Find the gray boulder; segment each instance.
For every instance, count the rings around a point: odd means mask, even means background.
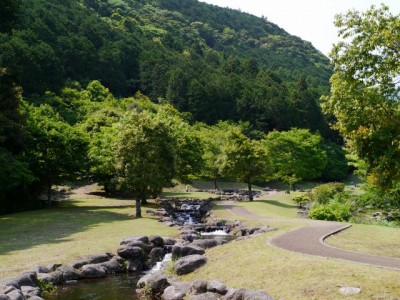
[[[10,300],[9,296],[8,296],[4,294],[0,294],[0,300]]]
[[[122,248],[127,247],[140,247],[143,251],[144,253],[149,254],[154,247],[152,244],[147,244],[141,241],[133,241],[129,243],[122,246]]]
[[[14,290],[15,290],[18,289],[13,286],[0,285],[0,295],[9,293]]]
[[[206,293],[207,291],[208,282],[206,280],[202,279],[197,279],[193,281],[191,285],[191,293],[195,295],[200,294]]]
[[[135,246],[131,247],[129,246],[125,246],[123,247],[118,249],[117,252],[119,256],[125,259],[143,259],[145,256],[143,252],[142,248]]]
[[[33,272],[26,272],[28,273],[24,273],[21,275],[16,277],[20,286],[35,286],[37,283],[37,273]]]
[[[14,277],[6,277],[8,278],[1,279],[0,282],[0,286],[11,286],[17,289],[20,289],[20,284],[18,283],[18,279]]]
[[[128,259],[127,262],[127,271],[132,272],[139,272],[143,271],[144,268],[144,264],[142,260],[140,259]]]
[[[339,289],[339,292],[343,295],[345,296],[352,295],[360,294],[362,292],[361,288],[353,287],[343,287]]]
[[[58,268],[62,266],[62,264],[49,264],[51,265],[47,266],[47,269],[50,271],[48,272],[52,272],[54,271]]]
[[[165,255],[165,251],[164,248],[160,247],[155,247],[157,248],[153,248],[148,256],[148,263],[150,267],[154,266],[158,261],[162,261]]]
[[[263,291],[259,290],[251,291],[253,290],[243,289],[231,289],[225,296],[221,297],[221,300],[274,300],[271,296]]]
[[[259,234],[268,232],[276,230],[274,228],[267,226],[263,226],[265,227],[262,227],[254,232],[254,234]]]
[[[149,240],[151,244],[152,244],[156,247],[163,247],[164,245],[164,241],[162,237],[160,236],[150,236]]]
[[[175,263],[174,268],[175,272],[179,275],[187,274],[192,272],[198,268],[202,266],[207,262],[207,258],[205,256],[201,255],[190,255],[181,258]]]
[[[228,291],[228,287],[224,284],[216,280],[212,280],[214,281],[210,281],[207,286],[207,290],[210,292],[217,293],[221,295],[225,295]]]
[[[53,278],[50,274],[51,273],[37,273],[37,277],[39,281],[46,283],[48,283],[52,282]]]
[[[8,296],[10,300],[25,300],[25,298],[21,290],[17,289],[7,294],[7,296]]]
[[[61,271],[57,271],[57,270],[48,274],[52,277],[51,278],[50,282],[56,285],[58,285],[62,283],[63,281],[63,273]]]
[[[188,246],[192,246],[204,249],[206,249],[218,246],[223,244],[227,242],[219,239],[199,239],[194,241]]]
[[[145,288],[150,290],[152,294],[162,294],[163,292],[170,284],[168,281],[167,277],[162,271],[158,271],[152,274],[148,274],[144,276],[138,281],[137,286],[140,288]]]
[[[195,255],[195,254],[199,255],[203,255],[205,253],[204,249],[203,249],[199,247],[187,245],[174,245],[172,249],[172,253],[173,257],[182,257],[190,255]]]
[[[185,298],[185,296],[189,293],[190,289],[190,283],[174,283],[174,284],[166,288],[163,293],[161,297],[161,299],[166,300],[181,300]]]
[[[111,261],[105,262],[100,264],[103,269],[105,270],[106,274],[110,274],[121,273],[125,271],[126,271],[125,261],[120,257],[118,256],[115,257],[110,260]]]
[[[101,254],[96,254],[88,256],[78,260],[75,260],[71,262],[71,266],[77,269],[79,269],[83,266],[89,264],[95,264],[105,262],[110,260],[113,256],[112,254],[108,253],[103,253]]]
[[[25,286],[21,286],[21,290],[24,296],[29,299],[34,296],[41,296],[41,292],[39,288],[37,287]]]
[[[90,264],[83,266],[81,270],[82,278],[92,279],[93,278],[102,278],[106,276],[106,273],[104,269],[101,265],[97,264]]]
[[[208,292],[203,294],[197,295],[195,295],[190,298],[190,300],[215,300],[219,299],[218,295],[214,293],[210,292]]]
[[[58,267],[57,271],[61,272],[63,277],[63,281],[76,280],[80,279],[82,276],[80,271],[71,266],[63,266],[59,268]]]
[[[138,241],[142,242],[146,244],[149,243],[149,238],[146,236],[135,236],[131,237],[127,237],[121,240],[120,245],[124,245],[129,244],[129,243]]]
[[[30,300],[46,300],[38,296],[33,296],[28,299]]]
[[[163,241],[164,245],[174,245],[176,242],[176,240],[168,237],[163,237]]]
[[[52,273],[37,273],[37,277],[39,281],[46,283],[53,283],[53,278],[51,274]]]

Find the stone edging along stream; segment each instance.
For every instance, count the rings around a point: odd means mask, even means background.
[[[175,274],[180,275],[187,274],[204,265],[207,261],[205,254],[205,249],[217,246],[227,242],[219,239],[196,239],[204,228],[197,225],[185,225],[180,227],[181,237],[176,239],[153,236],[138,236],[124,238],[121,242],[116,254],[107,253],[90,255],[81,259],[73,261],[66,265],[54,264],[46,267],[38,266],[18,276],[0,280],[0,300],[42,300],[42,290],[47,286],[57,286],[63,284],[74,284],[83,279],[103,278],[115,274],[129,272],[140,274],[144,271],[152,269],[158,262],[162,261],[167,253],[171,253],[176,260],[173,264],[173,270]],[[207,281],[199,279],[191,283],[181,283],[176,281],[176,277],[166,275],[164,270],[158,270],[141,277],[138,283],[138,295],[149,296],[153,299],[182,299],[190,294],[192,300],[233,299],[272,299],[271,296],[262,291],[252,291],[245,289],[232,289],[218,281]],[[233,232],[238,236],[238,240],[273,230],[271,227],[251,228],[245,226],[239,222],[228,225],[224,224],[225,230]],[[217,224],[213,223],[214,217],[209,210],[203,210],[205,214],[204,219],[206,228],[216,228]],[[163,213],[161,215],[161,221],[174,213]],[[169,219],[168,227],[178,225]],[[202,201],[202,205],[206,205],[210,208],[209,203]]]

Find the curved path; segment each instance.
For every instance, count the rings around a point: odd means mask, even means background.
[[[388,257],[364,254],[332,247],[324,243],[324,239],[331,235],[339,232],[352,226],[349,224],[334,222],[317,221],[307,220],[309,226],[290,231],[274,237],[268,241],[270,245],[287,250],[309,255],[325,257],[362,264],[380,267],[400,271],[400,259]],[[224,202],[221,204],[233,214],[252,219],[262,219],[277,220],[277,219],[260,216],[254,214],[243,208],[232,205],[232,203]],[[298,222],[297,220],[281,219],[287,221]]]

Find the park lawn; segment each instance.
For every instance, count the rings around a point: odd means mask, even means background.
[[[400,228],[392,228],[383,226],[373,225],[353,224],[352,227],[329,238],[325,242],[330,245],[340,248],[375,255],[379,255],[400,258]]]
[[[83,256],[96,253],[111,252],[115,253],[122,238],[134,235],[157,235],[175,237],[178,233],[177,229],[168,227],[158,222],[156,218],[147,216],[144,212],[148,208],[156,208],[151,202],[149,206],[143,207],[143,218],[137,220],[134,216],[135,212],[134,201],[102,198],[104,199],[96,199],[90,198],[63,202],[59,207],[0,216],[0,278],[15,275],[38,265],[47,265],[51,263],[65,263]]]
[[[276,194],[272,194],[262,193],[261,198],[257,198],[252,202],[240,202],[236,205],[242,206],[251,212],[257,215],[268,217],[279,218],[297,218],[297,212],[299,211],[292,200],[291,198],[301,193],[295,192],[290,193],[292,194],[287,194],[280,192]]]
[[[240,220],[251,226],[269,225],[278,229],[258,237],[225,245],[207,250],[208,264],[192,274],[182,277],[182,280],[192,280],[196,278],[217,279],[233,287],[244,287],[254,289],[263,289],[278,299],[350,299],[340,295],[338,289],[345,286],[361,287],[363,291],[361,295],[352,297],[351,299],[393,299],[399,296],[400,272],[298,254],[271,247],[267,243],[267,239],[275,235],[303,226],[306,221],[295,217],[297,210],[291,201],[292,194],[279,193],[274,195],[263,194],[260,199],[252,202],[235,202],[239,205],[258,215],[271,217],[271,220],[251,220],[238,216],[214,204],[214,213],[221,219]],[[115,253],[121,238],[132,235],[147,235],[158,234],[164,236],[177,236],[177,230],[163,225],[145,214],[143,219],[134,219],[134,201],[102,198],[76,198],[72,201],[65,201],[61,206],[43,210],[7,215],[0,218],[0,278],[17,274],[36,265],[47,265],[51,263],[64,263],[88,254],[110,251]],[[371,228],[377,231],[377,235],[381,234],[392,235],[390,228],[376,226],[355,228],[360,240],[368,238]],[[197,197],[199,193],[187,193],[180,191],[173,191],[192,197]],[[386,240],[382,237],[369,246],[371,247],[378,243],[384,244]],[[156,204],[152,202],[142,210],[157,208]],[[337,239],[343,243],[348,242],[338,234]],[[177,195],[172,192],[164,193],[164,197]],[[207,198],[212,194],[199,194]]]
[[[297,225],[281,223],[282,229],[242,241],[229,243],[206,251],[208,259],[207,264],[193,273],[182,277],[181,279],[188,282],[198,278],[209,280],[218,280],[232,287],[237,288],[261,289],[269,293],[276,299],[394,299],[399,296],[399,290],[400,272],[322,258],[303,255],[271,247],[267,243],[268,238],[286,231]],[[339,287],[362,287],[362,294],[355,296],[346,297],[339,294]]]

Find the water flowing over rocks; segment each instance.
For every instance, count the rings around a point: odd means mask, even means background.
[[[273,299],[268,295],[260,291],[233,290],[219,281],[213,281],[209,282],[199,279],[190,284],[177,282],[165,274],[166,265],[170,264],[171,269],[178,275],[190,273],[207,263],[205,249],[218,246],[227,243],[226,237],[235,236],[238,240],[248,238],[274,229],[267,227],[248,227],[237,221],[229,225],[224,221],[219,220],[210,212],[212,207],[211,201],[181,200],[174,199],[170,200],[162,200],[163,208],[154,212],[167,226],[179,226],[180,236],[176,239],[158,236],[133,236],[122,239],[116,254],[108,253],[93,254],[71,262],[65,265],[55,264],[48,266],[37,266],[19,276],[0,280],[0,300],[23,300],[28,299],[41,300],[41,291],[39,287],[45,284],[59,285],[64,284],[75,284],[80,280],[85,279],[104,278],[117,273],[134,272],[140,274],[147,272],[138,282],[139,293],[150,292],[153,299],[182,299],[188,296],[193,299]],[[171,258],[177,261],[172,262]],[[217,238],[213,237],[216,233]]]

